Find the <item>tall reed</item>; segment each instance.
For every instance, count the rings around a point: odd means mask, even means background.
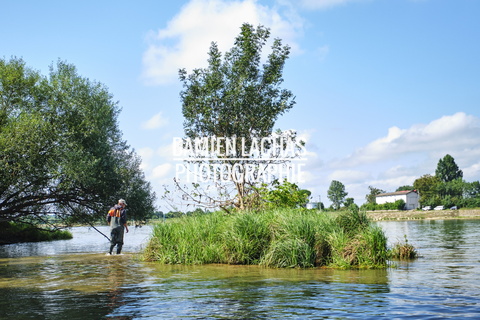
[[[147,260],[156,261],[167,264],[192,264],[223,263],[223,248],[219,228],[223,225],[222,216],[218,214],[213,214],[209,215],[202,215],[172,219],[167,220],[167,222],[157,224],[154,228],[152,237],[144,251],[144,258]]]
[[[170,219],[155,226],[152,237],[144,253],[144,259],[172,264],[196,264],[217,263],[240,264],[257,264],[269,267],[299,267],[304,268],[322,266],[342,268],[363,267],[385,267],[387,259],[386,238],[381,229],[372,225],[358,209],[352,208],[352,210],[339,214],[302,209],[290,210],[282,209],[254,212],[238,212],[228,215],[218,212],[203,215]]]

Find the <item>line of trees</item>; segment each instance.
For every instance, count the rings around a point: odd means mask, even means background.
[[[463,172],[459,168],[454,159],[451,155],[447,154],[438,162],[434,175],[426,174],[414,181],[413,188],[419,191],[421,206],[435,206],[442,205],[446,207],[450,207],[454,206],[461,207],[480,207],[480,181],[466,182],[463,178]]]
[[[74,66],[61,61],[51,66],[49,75],[45,76],[27,67],[22,59],[13,58],[9,60],[0,59],[0,223],[11,221],[44,224],[51,215],[59,218],[65,226],[80,222],[92,222],[103,217],[110,206],[120,198],[128,199],[130,218],[141,220],[154,212],[155,195],[140,168],[140,159],[122,138],[121,130],[117,118],[120,108],[104,85],[79,76]]]
[[[455,206],[459,208],[462,207],[480,207],[480,181],[466,182],[463,178],[463,171],[459,168],[454,159],[451,155],[448,154],[439,160],[434,175],[426,174],[416,179],[412,185],[407,185],[399,187],[394,191],[415,190],[418,192],[420,197],[419,201],[421,207],[428,206],[434,207],[442,205],[447,208]],[[361,207],[366,210],[391,209],[402,209],[402,203],[398,202],[390,204],[388,203],[380,205],[376,204],[376,195],[387,192],[384,190],[369,186],[370,193],[366,195],[367,202]]]
[[[422,207],[427,206],[433,207],[442,205],[447,208],[454,206],[459,207],[480,207],[480,181],[466,182],[463,178],[463,173],[451,155],[448,154],[439,160],[435,171],[435,175],[426,174],[414,181],[413,185],[404,185],[399,187],[394,191],[417,190],[420,196],[419,202]],[[368,210],[402,210],[406,204],[403,200],[399,200],[393,203],[376,204],[376,195],[388,192],[386,191],[369,185],[369,193],[365,196],[366,201],[361,207],[361,209]],[[339,181],[333,180],[330,185],[327,195],[332,204],[331,209],[338,210],[342,206],[347,207],[353,203],[353,198],[345,198],[349,194],[345,190],[345,186]]]

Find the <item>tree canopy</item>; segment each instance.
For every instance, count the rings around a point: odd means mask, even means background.
[[[290,51],[289,47],[282,44],[281,39],[274,39],[270,54],[262,65],[262,51],[270,36],[270,30],[262,26],[256,28],[246,23],[241,26],[240,34],[235,38],[234,46],[222,56],[216,43],[212,43],[209,52],[208,67],[194,70],[189,75],[185,69],[179,70],[179,77],[183,84],[183,90],[181,91],[182,111],[184,118],[184,129],[186,137],[191,139],[209,137],[234,138],[233,153],[216,161],[203,161],[209,165],[216,163],[224,163],[241,169],[246,165],[258,168],[265,163],[252,162],[252,157],[243,153],[244,150],[249,150],[259,139],[271,136],[277,118],[292,108],[295,103],[292,92],[281,87],[283,68]],[[255,190],[254,183],[241,171],[230,173],[229,181],[234,184],[236,195],[217,202],[210,197],[211,202],[223,208],[231,206],[243,209],[249,206],[246,201]],[[201,198],[202,192],[186,192],[188,198],[197,193]],[[234,179],[234,175],[243,175],[241,179]],[[225,153],[225,147],[221,146],[220,151]],[[202,159],[194,159],[198,163]],[[289,136],[294,139],[296,135]]]
[[[341,204],[345,202],[345,198],[348,194],[345,190],[345,186],[340,181],[334,180],[331,183],[329,188],[327,194],[328,199],[331,201],[333,206],[336,210],[340,208]]]
[[[459,168],[454,159],[451,155],[447,154],[443,158],[439,160],[435,173],[435,175],[440,181],[445,182],[449,182],[456,179],[461,179],[463,176],[463,172]]]
[[[117,118],[120,108],[104,85],[89,80],[78,75],[75,66],[59,61],[50,68],[49,76],[43,76],[27,67],[23,60],[14,58],[10,60],[0,60],[0,221],[17,221],[44,222],[46,215],[56,215],[66,223],[91,221],[103,217],[108,208],[120,198],[128,199],[130,218],[140,219],[154,211],[155,196],[139,167],[140,160],[123,139]]]
[[[256,30],[252,25],[244,23],[241,27],[241,33],[236,37],[234,47],[224,55],[223,59],[216,43],[212,43],[209,51],[208,68],[195,69],[189,76],[184,68],[179,71],[180,79],[183,83],[184,89],[181,93],[182,111],[184,118],[184,128],[186,136],[191,138],[208,136],[227,137],[237,136],[249,139],[256,136],[263,137],[270,135],[277,118],[294,106],[294,95],[288,90],[281,88],[283,67],[288,56],[290,47],[282,45],[281,39],[275,39],[266,63],[261,67],[262,50],[270,36],[270,32],[266,27],[258,26]]]
[[[379,194],[386,193],[386,191],[378,188],[372,187],[374,186],[369,186],[370,193],[366,195],[366,198],[367,202],[365,203],[369,203],[373,204],[376,203],[376,196]]]

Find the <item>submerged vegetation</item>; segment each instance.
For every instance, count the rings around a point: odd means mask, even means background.
[[[352,205],[348,210],[335,213],[301,209],[277,209],[258,212],[238,212],[228,215],[221,212],[170,219],[164,223],[160,223],[155,226],[152,237],[143,254],[145,260],[169,264],[209,264],[214,263],[260,265],[268,267],[298,267],[302,268],[317,267],[350,268],[386,268],[388,259],[387,240],[382,229],[369,221],[364,212],[358,210],[358,206]]]
[[[27,224],[8,222],[0,223],[0,228],[3,230],[0,234],[0,244],[5,244],[23,242],[33,242],[44,241],[61,240],[72,239],[72,233],[66,230],[46,229],[41,229],[35,226]]]

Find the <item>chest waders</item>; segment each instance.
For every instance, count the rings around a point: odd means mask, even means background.
[[[124,227],[121,220],[121,210],[119,209],[115,209],[114,212],[113,217],[112,215],[110,223],[111,231],[111,243],[109,252],[111,255],[116,244],[117,245],[117,249],[116,254],[120,254],[122,249],[124,236]]]

